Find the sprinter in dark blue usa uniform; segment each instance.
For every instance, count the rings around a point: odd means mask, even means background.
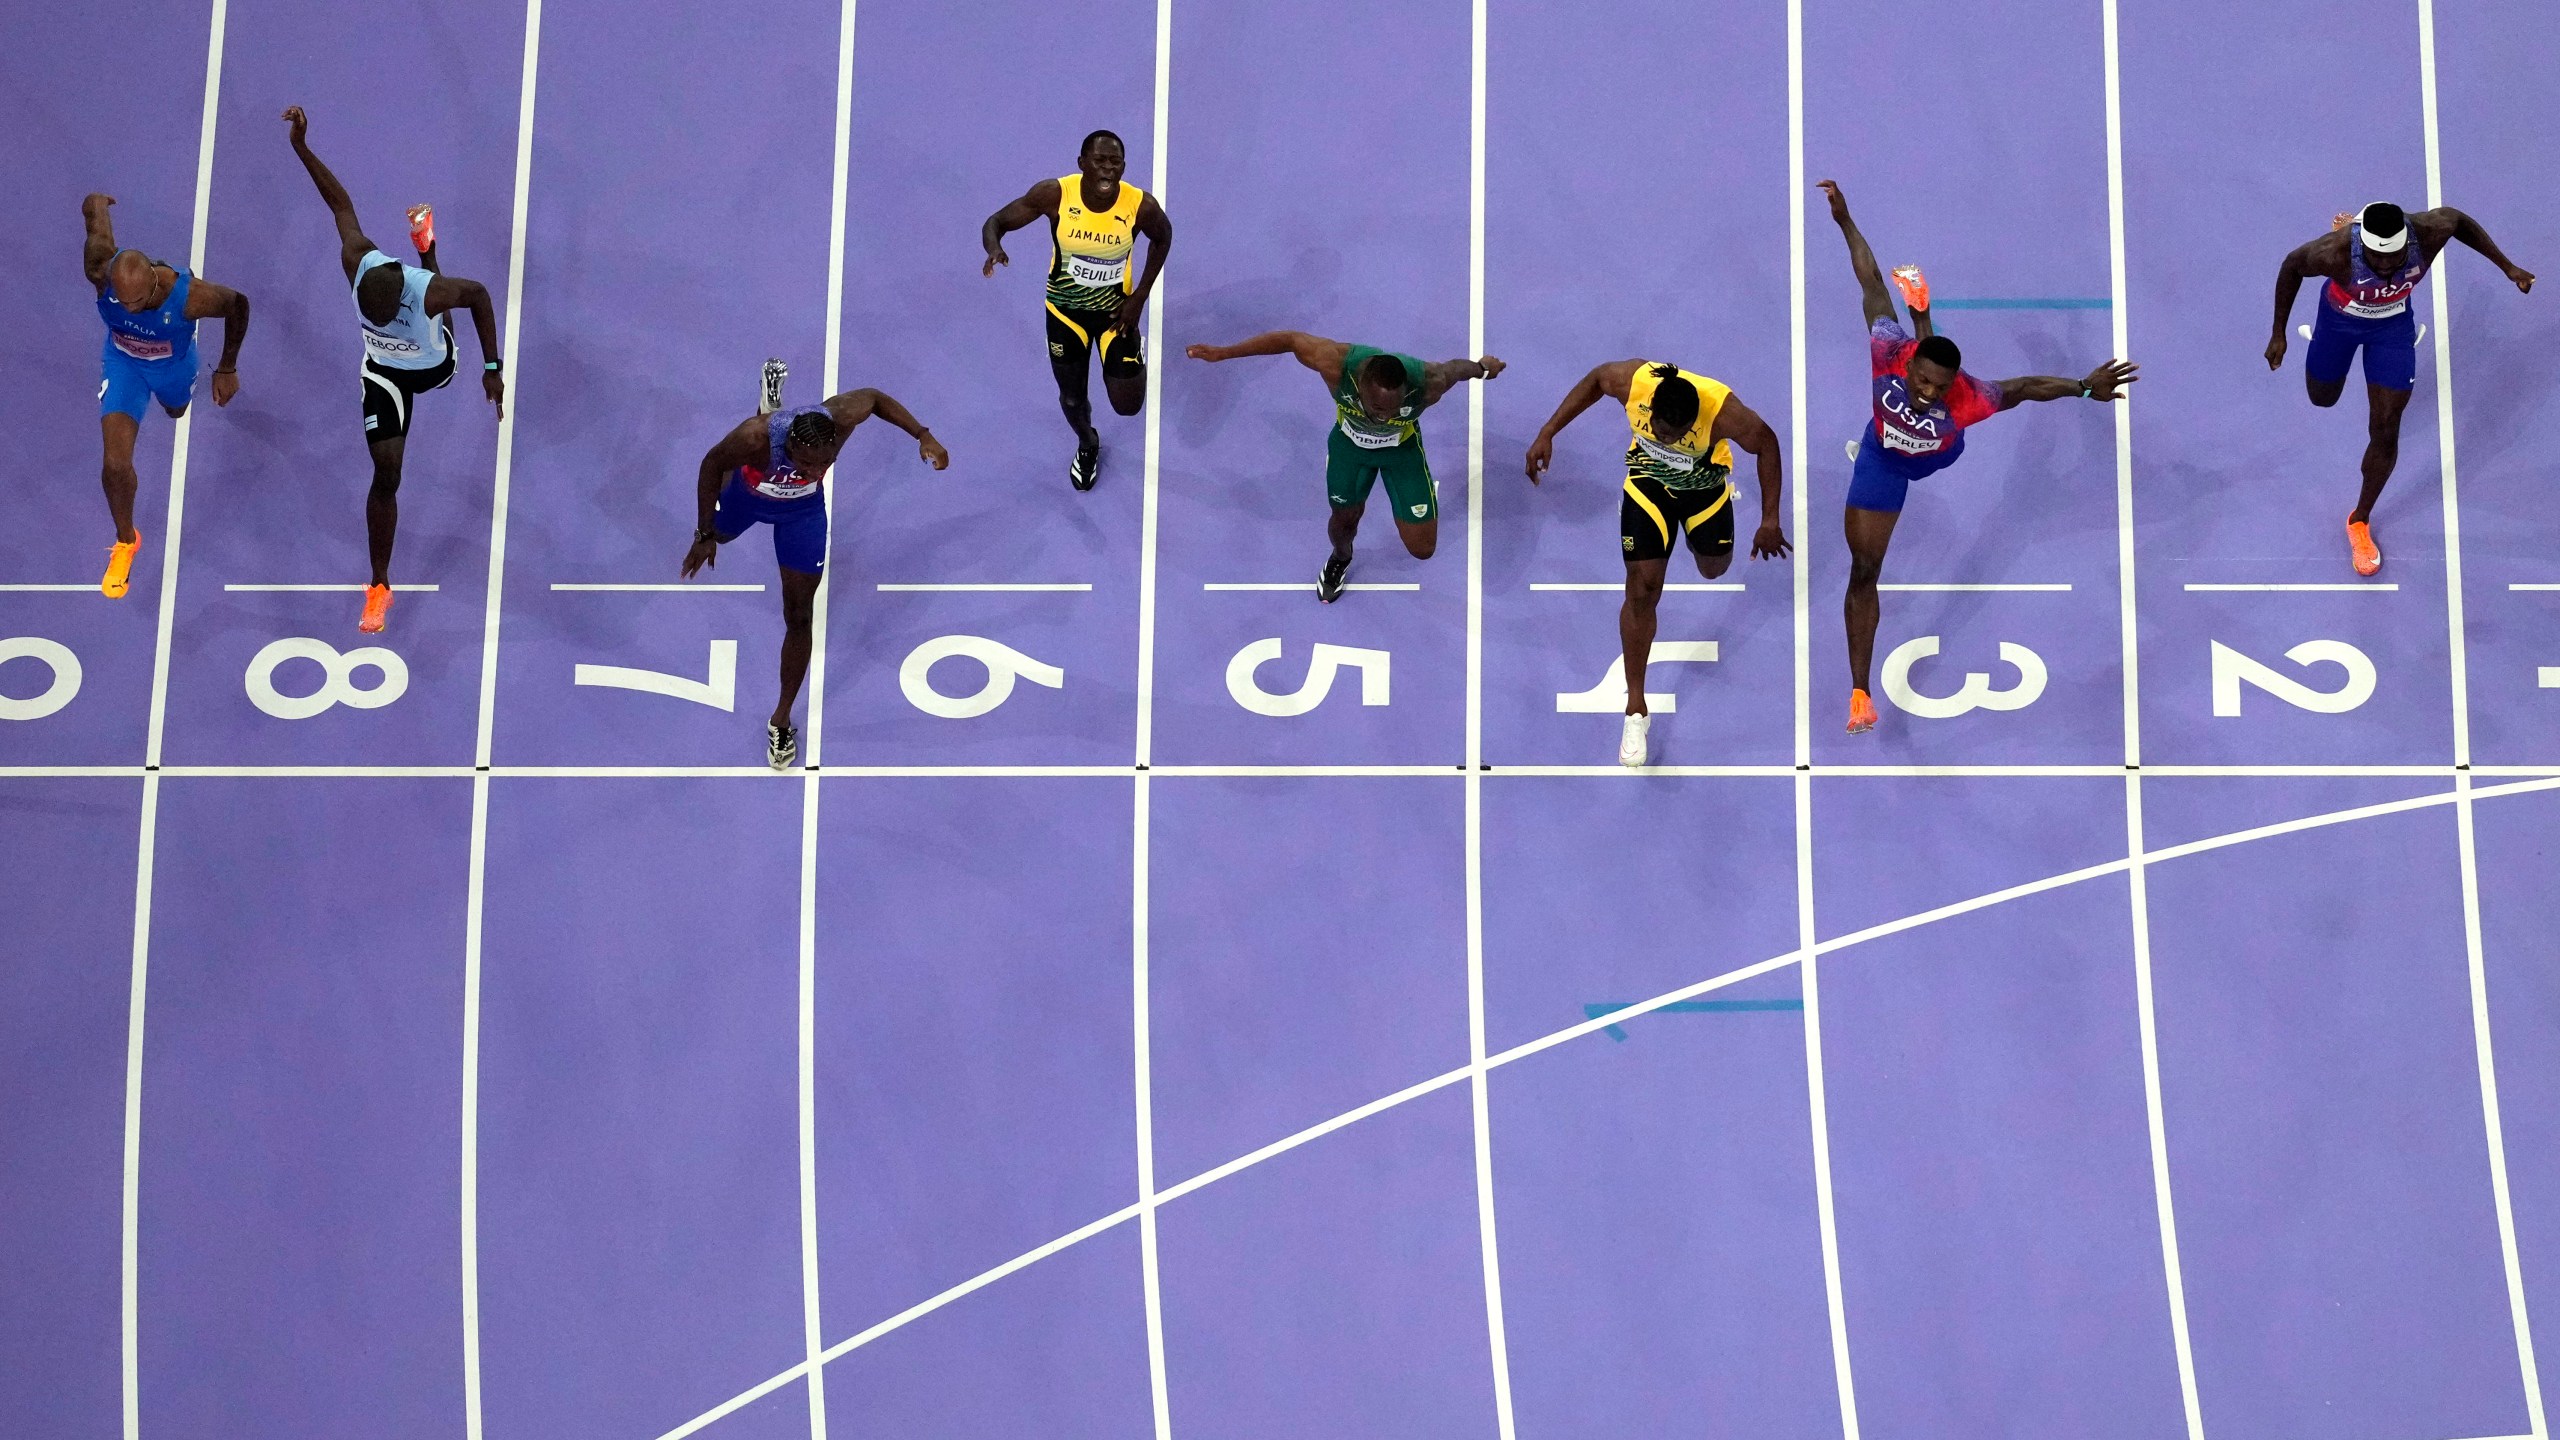
[[[84,199],[84,272],[97,291],[96,304],[107,329],[103,346],[100,397],[103,449],[102,482],[116,534],[100,589],[110,599],[124,596],[142,538],[132,519],[139,480],[131,461],[141,419],[153,399],[174,419],[184,415],[191,400],[199,364],[195,340],[196,321],[218,317],[225,319],[224,347],[213,375],[212,392],[217,406],[227,405],[237,391],[236,362],[247,328],[250,302],[238,291],[194,277],[187,270],[117,246],[109,213],[114,197],[94,192]]]
[[[812,651],[815,604],[827,559],[829,527],[825,480],[851,431],[876,414],[916,439],[920,457],[938,471],[948,466],[948,452],[902,404],[879,390],[864,388],[839,394],[816,406],[778,410],[743,421],[704,455],[697,474],[697,524],[680,572],[685,579],[716,563],[718,549],[760,523],[772,525],[786,629],[780,657],[780,694],[768,725],[768,762],[775,770],[789,769],[799,755],[793,710]]]
[[[2264,355],[2271,369],[2279,369],[2288,346],[2287,323],[2301,284],[2309,276],[2326,279],[2305,356],[2306,389],[2313,404],[2327,409],[2340,400],[2351,364],[2361,350],[2369,403],[2368,443],[2362,461],[2362,489],[2346,525],[2353,567],[2360,576],[2377,574],[2383,559],[2370,530],[2371,512],[2396,464],[2402,415],[2414,386],[2419,333],[2409,300],[2439,253],[2456,238],[2489,258],[2521,292],[2530,292],[2535,276],[2508,261],[2480,224],[2450,206],[2405,215],[2398,205],[2377,202],[2335,222],[2331,232],[2292,251],[2284,259],[2277,279],[2273,331]]]

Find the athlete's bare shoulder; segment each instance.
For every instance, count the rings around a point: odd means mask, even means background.
[[[1059,213],[1063,198],[1062,184],[1057,177],[1048,177],[1035,181],[1025,193],[1020,203],[1038,214],[1053,217]]]
[[[2449,205],[2408,214],[2407,219],[2430,257],[2453,241],[2465,217],[2462,212]]]
[[[2330,231],[2298,247],[2292,254],[2292,259],[2304,273],[2342,279],[2347,277],[2349,266],[2349,233],[2344,227]]]

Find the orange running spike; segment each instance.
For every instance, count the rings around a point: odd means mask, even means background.
[[[380,633],[385,629],[388,610],[392,602],[392,591],[388,585],[375,584],[367,587],[362,615],[358,627],[361,633]]]
[[[1877,713],[1869,693],[1862,689],[1853,689],[1847,731],[1852,734],[1866,733],[1872,730],[1877,722]]]
[[[121,598],[128,592],[130,572],[143,540],[143,535],[137,526],[134,531],[135,539],[129,543],[119,541],[111,546],[108,564],[101,583],[101,593],[108,598]]]
[[[414,248],[422,255],[435,246],[434,220],[432,206],[425,204],[409,207],[407,214]]]
[[[1890,275],[1911,310],[1924,311],[1930,308],[1930,293],[1928,284],[1919,266],[1913,263],[1895,267]]]
[[[2349,520],[2346,528],[2350,543],[2352,563],[2357,575],[2369,577],[2377,573],[2382,566],[2382,555],[2371,535],[2369,523]]]

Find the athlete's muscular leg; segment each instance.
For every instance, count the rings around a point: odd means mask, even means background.
[[[389,566],[395,542],[398,519],[397,492],[401,482],[405,449],[405,436],[369,442],[373,473],[365,509],[367,537],[373,585],[389,585]]]
[[[119,543],[131,543],[137,538],[133,525],[133,509],[138,489],[138,477],[132,462],[132,453],[138,433],[138,421],[119,412],[102,416],[103,452],[102,483]]]
[[[2362,488],[2357,505],[2349,520],[2370,523],[2370,513],[2396,466],[2402,417],[2412,392],[2368,384],[2369,408],[2369,441],[2362,460]]]
[[[1052,356],[1052,366],[1058,389],[1061,408],[1081,442],[1094,437],[1089,389],[1091,361],[1089,355],[1080,353],[1069,357]]]
[[[2323,409],[2335,406],[2344,392],[2344,379],[2324,381],[2306,374],[2305,381],[2307,394],[2312,404]]]
[[[771,723],[787,727],[792,724],[792,712],[803,683],[812,650],[814,602],[822,576],[782,568],[779,573],[786,630],[780,653],[780,693]]]
[[[1436,517],[1415,524],[1399,520],[1397,524],[1400,538],[1408,552],[1417,559],[1428,559],[1436,552],[1437,521]]]
[[[1125,417],[1137,415],[1142,410],[1146,396],[1147,384],[1146,375],[1142,372],[1134,376],[1105,376],[1106,392],[1114,412]]]
[[[1844,535],[1851,553],[1852,566],[1844,603],[1849,659],[1855,688],[1872,692],[1871,671],[1872,650],[1879,617],[1878,582],[1891,535],[1898,521],[1899,513],[1847,507],[1844,512]]]
[[[1657,630],[1657,609],[1667,570],[1667,559],[1626,561],[1625,596],[1619,618],[1627,691],[1626,714],[1649,714],[1644,697],[1645,669]]]
[[[1729,570],[1734,551],[1729,548],[1713,554],[1701,551],[1691,551],[1699,572],[1703,578],[1711,580],[1718,578]]]
[[[1330,513],[1327,528],[1334,558],[1346,559],[1353,553],[1353,544],[1365,507],[1365,503],[1333,508]]]

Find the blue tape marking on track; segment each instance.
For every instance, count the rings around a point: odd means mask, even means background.
[[[2110,309],[2113,303],[2107,297],[1940,298],[1933,300],[1932,309],[2019,310],[2063,310]]]
[[[1802,999],[1771,999],[1767,1000],[1705,1000],[1676,1002],[1659,1008],[1655,1013],[1707,1013],[1773,1011],[1802,1011]],[[1586,1019],[1593,1019],[1632,1007],[1635,1002],[1598,1002],[1584,1004]],[[1622,1042],[1629,1038],[1622,1026],[1610,1025],[1602,1031],[1615,1041]]]

